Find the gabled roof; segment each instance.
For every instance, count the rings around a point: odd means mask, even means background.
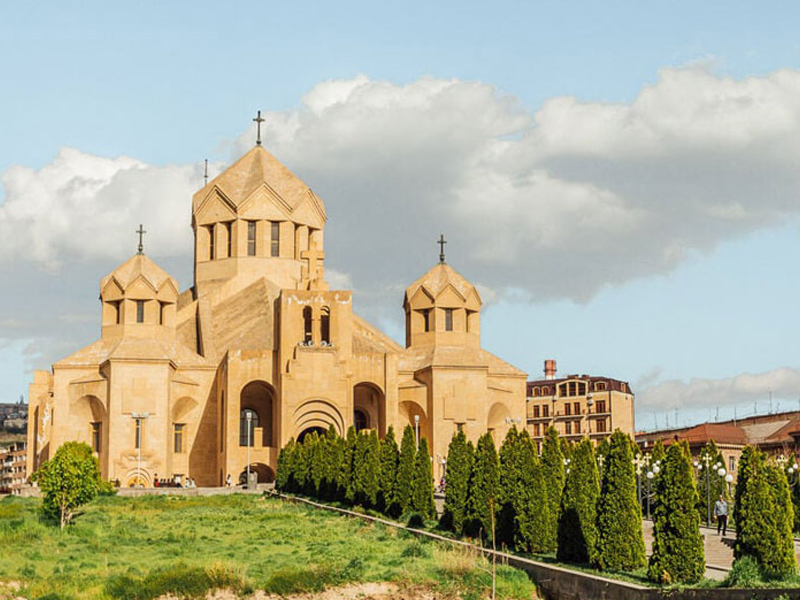
[[[416,293],[422,288],[435,300],[450,285],[466,302],[473,293],[479,306],[483,303],[475,287],[467,280],[446,263],[439,263],[432,268],[408,287],[405,293],[405,301],[406,303],[413,298]]]
[[[197,210],[203,202],[216,188],[227,201],[238,208],[263,186],[270,195],[277,197],[291,212],[297,209],[306,201],[311,201],[312,205],[319,211],[322,221],[327,220],[323,201],[315,195],[307,185],[279,161],[262,146],[255,146],[221,174],[212,180],[193,196],[193,212]]]
[[[705,423],[696,426],[688,430],[678,437],[682,440],[686,440],[690,444],[705,444],[712,440],[718,444],[746,445],[748,442],[748,436],[742,428],[734,425],[721,423]]]
[[[144,254],[136,254],[101,280],[100,287],[101,293],[112,279],[116,281],[120,286],[124,290],[137,279],[141,277],[149,283],[157,293],[166,283],[171,283],[177,295],[178,289],[178,285],[176,280],[160,267],[152,260]]]

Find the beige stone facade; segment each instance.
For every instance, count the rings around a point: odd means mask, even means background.
[[[92,444],[99,457],[103,475],[124,485],[152,485],[155,478],[193,477],[199,486],[222,486],[229,473],[236,482],[249,461],[261,482],[273,479],[279,450],[289,439],[332,425],[342,434],[352,423],[361,428],[376,428],[382,437],[391,424],[398,430],[418,420],[420,433],[430,441],[437,474],[453,432],[461,427],[473,441],[489,428],[499,441],[511,424],[525,417],[526,374],[480,348],[480,296],[474,287],[447,264],[439,263],[405,290],[406,346],[400,345],[353,313],[351,291],[329,289],[324,273],[324,228],[327,217],[322,199],[259,145],[195,194],[191,205],[195,244],[194,286],[180,293],[176,281],[143,254],[137,254],[100,281],[102,339],[53,365],[52,371],[37,371],[30,389],[29,473],[48,458],[61,443],[77,439]]]

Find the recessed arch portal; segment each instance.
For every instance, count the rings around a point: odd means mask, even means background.
[[[275,392],[273,387],[264,381],[256,380],[245,385],[241,392],[240,399],[240,445],[246,445],[248,423],[246,419],[248,411],[251,415],[250,426],[250,438],[252,446],[272,447],[275,443],[275,436],[274,425],[277,421],[276,412]],[[259,427],[262,431],[260,438],[256,435]]]
[[[386,408],[385,395],[379,386],[368,382],[364,382],[355,384],[353,394],[353,405],[354,409],[353,422],[356,427],[376,429],[380,437],[384,436],[386,432]]]
[[[297,440],[307,429],[318,428],[326,431],[332,424],[339,435],[343,435],[346,429],[345,425],[345,421],[340,411],[331,403],[324,399],[317,398],[307,400],[295,409],[292,416],[292,435]]]

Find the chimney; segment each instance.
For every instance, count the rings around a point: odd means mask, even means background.
[[[552,359],[548,359],[544,361],[544,374],[546,380],[555,380],[557,371],[556,364],[556,360]]]

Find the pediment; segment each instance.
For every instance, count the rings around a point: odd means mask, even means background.
[[[122,287],[114,277],[111,277],[104,288],[101,291],[101,296],[104,301],[112,301],[121,300],[124,296]]]
[[[295,210],[292,215],[292,219],[296,222],[301,224],[308,225],[314,228],[320,229],[324,226],[325,218],[324,212],[320,210],[318,202],[315,202],[316,196],[310,194]]]
[[[157,291],[150,281],[142,275],[139,275],[128,286],[125,290],[125,296],[131,298],[149,299],[156,295]]]
[[[220,189],[215,187],[213,191],[205,198],[198,209],[195,214],[195,220],[198,225],[205,225],[220,222],[234,220],[236,217],[236,208]]]
[[[465,307],[470,310],[476,311],[480,311],[482,304],[481,300],[476,291],[473,291],[468,294],[466,301]]]
[[[428,291],[421,287],[420,287],[411,299],[410,298],[409,304],[411,308],[417,310],[431,308],[434,304],[434,300],[432,296]]]
[[[466,300],[452,284],[448,284],[439,294],[436,298],[436,305],[443,307],[459,308],[463,306]]]
[[[274,221],[293,220],[291,216],[291,207],[271,188],[266,184],[262,184],[243,202],[240,205],[238,211],[240,218],[251,220],[267,220]]]
[[[157,294],[157,299],[161,301],[165,301],[174,302],[176,301],[179,293],[171,280],[167,279],[161,286]]]

